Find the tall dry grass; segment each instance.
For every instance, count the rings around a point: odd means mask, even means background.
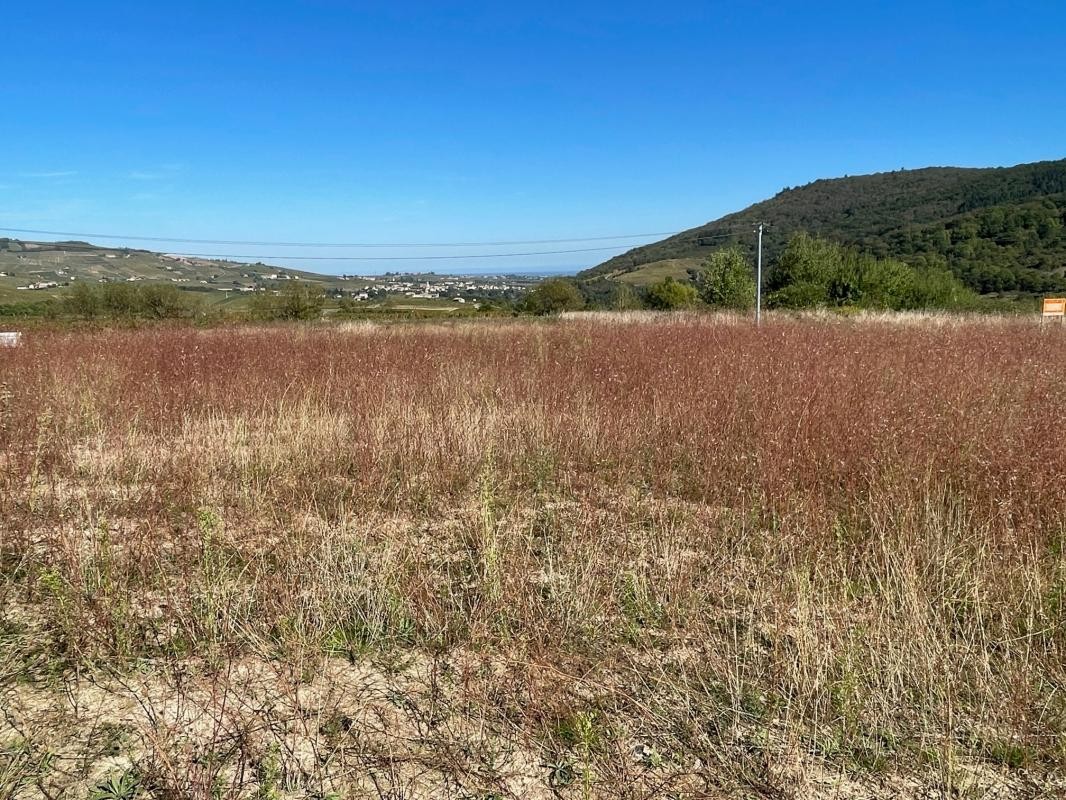
[[[143,785],[159,797],[262,792],[273,763],[293,793],[386,796],[568,793],[574,796],[684,796],[738,790],[806,796],[871,792],[964,794],[1058,792],[1066,738],[1064,461],[1066,341],[1059,330],[1006,321],[996,325],[776,320],[757,330],[731,319],[666,319],[360,328],[157,329],[87,333],[36,333],[0,359],[0,502],[3,609],[0,679],[34,688],[19,701],[28,720],[53,687],[90,677],[95,690],[138,701],[122,720],[132,761],[165,754],[173,766]],[[306,726],[306,692],[344,683],[336,664],[402,681],[404,719],[380,727],[317,696],[318,729]],[[191,725],[219,766],[198,785],[180,783],[194,757],[177,734]],[[223,709],[197,728],[173,704],[200,691],[202,708]],[[273,675],[259,691],[232,679],[235,667]],[[394,731],[410,761],[376,754]],[[307,767],[307,748],[327,748],[329,769]]]

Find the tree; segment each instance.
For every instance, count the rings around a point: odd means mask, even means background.
[[[854,296],[846,298],[848,302],[852,302],[866,308],[898,310],[915,307],[915,288],[917,276],[913,267],[898,261],[864,258],[861,262],[855,287]]]
[[[916,276],[913,286],[913,294],[907,308],[947,308],[962,309],[976,307],[979,298],[969,287],[965,285],[946,268],[934,266],[916,267]]]
[[[710,306],[741,311],[754,307],[756,292],[756,284],[752,274],[752,267],[738,246],[717,251],[705,260],[697,274],[696,282],[702,300]]]
[[[639,295],[629,284],[621,282],[617,282],[613,288],[608,298],[609,308],[612,310],[622,311],[627,310],[637,310],[642,308],[643,304]]]
[[[525,311],[535,314],[542,315],[559,313],[564,311],[579,310],[585,306],[585,300],[580,290],[572,281],[564,279],[549,279],[538,284],[527,294],[524,306]]]
[[[647,301],[652,308],[663,310],[674,310],[694,307],[699,302],[699,295],[695,287],[689,284],[678,281],[671,277],[667,277],[662,281],[648,288]]]
[[[803,307],[853,305],[861,300],[861,276],[864,270],[877,268],[868,265],[880,263],[873,258],[861,256],[856,251],[825,239],[813,237],[804,232],[799,232],[792,237],[775,268],[771,271],[767,285],[769,290],[768,303],[771,307],[798,308]]]
[[[799,232],[791,238],[777,265],[770,273],[766,287],[772,292],[794,284],[806,284],[824,287],[827,301],[829,284],[841,277],[843,248],[828,240],[812,237],[805,232]]]

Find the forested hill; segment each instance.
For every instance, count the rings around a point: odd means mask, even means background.
[[[850,245],[880,257],[895,257],[911,262],[943,262],[976,291],[1050,291],[1066,287],[1066,160],[984,169],[939,167],[819,180],[801,187],[787,188],[770,199],[654,244],[636,248],[582,273],[580,277],[617,277],[669,259],[699,260],[718,247],[739,244],[754,252],[752,229],[759,220],[771,223],[763,240],[770,265],[794,233],[801,230]]]

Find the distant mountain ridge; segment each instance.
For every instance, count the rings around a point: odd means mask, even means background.
[[[760,221],[769,223],[764,239],[765,255],[770,265],[794,233],[801,230],[855,247],[880,257],[895,257],[912,263],[924,261],[943,263],[977,291],[1042,291],[1066,287],[1066,159],[996,168],[936,167],[818,180],[801,187],[787,188],[770,199],[650,245],[640,246],[579,274],[579,278],[619,278],[670,259],[695,264],[716,248],[737,244],[754,253],[753,227]]]

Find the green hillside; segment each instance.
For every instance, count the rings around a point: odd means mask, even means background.
[[[579,275],[584,278],[599,277],[616,278],[636,272],[655,274],[657,265],[670,260],[701,259],[714,249],[738,243],[754,254],[753,228],[758,221],[769,222],[764,241],[767,261],[771,266],[794,233],[801,230],[853,246],[878,257],[895,257],[907,261],[945,264],[967,284],[980,292],[1007,291],[1041,292],[1066,289],[1066,159],[1001,168],[976,169],[940,167],[819,180],[802,187],[786,188],[773,198],[653,244],[635,248]]]
[[[59,296],[78,281],[91,283],[137,281],[172,284],[185,291],[196,292],[213,301],[222,302],[260,286],[269,285],[280,279],[294,279],[321,284],[325,288],[332,288],[337,282],[335,278],[291,269],[281,269],[263,264],[243,264],[235,262],[169,255],[144,250],[100,247],[83,242],[37,242],[0,238],[0,302],[38,302]]]

